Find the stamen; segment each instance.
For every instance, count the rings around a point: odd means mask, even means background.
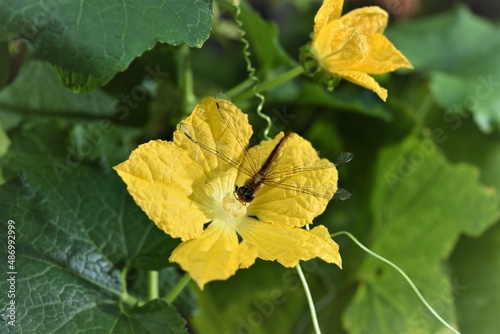
[[[222,206],[226,214],[231,218],[235,219],[243,217],[247,213],[247,209],[246,205],[242,204],[239,200],[234,197],[234,194],[230,193],[227,193],[224,197],[222,201]]]

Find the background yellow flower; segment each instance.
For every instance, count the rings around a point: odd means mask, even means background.
[[[366,7],[357,9],[341,16],[343,1],[333,0],[325,0],[315,16],[314,33],[310,52],[317,61],[321,69],[334,77],[340,77],[374,91],[384,102],[387,97],[387,90],[381,87],[369,74],[381,74],[393,71],[399,68],[413,68],[406,58],[383,34],[387,25],[388,13],[378,7]]]

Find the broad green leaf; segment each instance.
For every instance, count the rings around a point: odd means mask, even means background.
[[[209,283],[198,295],[199,305],[199,311],[193,319],[193,325],[197,331],[205,333],[253,333],[257,334],[274,333],[301,333],[310,324],[309,311],[300,280],[294,268],[284,268],[276,263],[260,261],[247,270],[241,270],[233,277],[226,281]],[[314,276],[321,269],[318,264],[321,261],[311,261],[302,264],[304,272],[313,288],[313,296],[320,300],[325,286]],[[318,287],[318,294],[314,289]]]
[[[130,310],[127,317],[122,316],[124,321],[118,322],[112,330],[116,333],[166,333],[171,334],[186,333],[185,327],[186,321],[180,317],[173,306],[169,305],[163,301],[155,300],[145,304],[141,307],[135,307]]]
[[[164,306],[141,310],[141,316],[134,316],[134,311],[122,313],[119,300],[124,296],[124,280],[130,270],[156,270],[168,266],[168,257],[176,243],[155,227],[135,204],[118,177],[111,171],[88,167],[59,157],[61,148],[53,148],[53,144],[65,136],[49,123],[35,127],[13,137],[13,144],[4,165],[15,171],[22,171],[21,177],[12,180],[0,187],[0,210],[5,217],[2,221],[1,252],[5,255],[6,229],[7,218],[16,221],[16,260],[15,267],[18,273],[16,284],[16,298],[17,308],[16,329],[20,332],[73,332],[79,329],[91,332],[110,332],[120,328],[119,332],[142,332],[162,326],[172,333],[184,332],[184,322],[173,308]],[[6,295],[2,294],[1,304],[5,305]],[[128,278],[132,283],[135,279],[132,274]],[[6,284],[3,279],[0,287],[5,288]],[[58,173],[58,168],[64,169],[65,173]],[[5,315],[5,307],[1,313]]]
[[[462,113],[466,110],[471,111],[477,124],[483,131],[488,132],[499,128],[500,120],[498,109],[500,102],[500,57],[492,56],[500,53],[500,28],[473,14],[465,6],[458,6],[455,10],[434,16],[414,20],[398,26],[388,32],[388,36],[409,59],[416,69],[430,74],[430,83],[431,93],[442,108],[455,113]]]
[[[465,237],[461,239],[451,258],[454,277],[460,288],[456,296],[457,319],[463,333],[494,333],[498,331],[499,325],[498,311],[500,310],[500,259],[498,248],[500,242],[500,224],[498,223],[478,238]]]
[[[379,118],[386,121],[391,121],[393,117],[391,109],[372,92],[354,85],[346,82],[334,90],[334,92],[329,92],[324,88],[312,83],[306,83],[299,91],[298,102],[307,105],[319,106],[331,108],[337,110],[344,110],[356,112],[369,116]]]
[[[495,221],[499,211],[494,192],[478,183],[478,170],[466,164],[451,165],[446,161],[430,139],[420,140],[410,136],[400,144],[384,149],[379,156],[372,200],[374,219],[373,241],[369,246],[372,250],[394,262],[404,270],[431,304],[445,320],[456,326],[453,301],[459,289],[455,282],[448,279],[440,263],[449,256],[460,234],[479,235]],[[417,333],[436,333],[445,329],[424,307],[404,280],[396,271],[374,258],[367,256],[357,275],[360,285],[344,317],[344,325],[353,333],[385,333],[394,332]]]
[[[32,177],[11,181],[0,188],[0,207],[5,216],[16,222],[16,257],[15,268],[18,273],[16,280],[16,301],[17,305],[16,330],[20,332],[33,331],[47,333],[58,331],[71,332],[80,329],[90,332],[109,332],[118,327],[121,332],[134,332],[147,318],[136,319],[120,312],[119,303],[123,291],[121,272],[125,266],[137,266],[136,260],[142,253],[167,242],[162,237],[157,235],[156,230],[133,203],[118,178],[96,174],[80,166],[60,185],[51,171],[46,169]],[[154,321],[177,328],[172,333],[182,332],[183,321],[173,309],[167,308],[149,315],[148,322]],[[2,218],[2,251],[5,257],[6,221]],[[6,305],[6,295],[2,294],[2,304]],[[0,284],[5,289],[7,285],[3,280]],[[171,320],[166,324],[166,318]]]
[[[428,124],[434,134],[435,140],[439,145],[448,159],[454,162],[465,162],[477,166],[481,171],[480,177],[482,182],[486,185],[497,189],[497,197],[500,204],[500,173],[497,172],[500,170],[500,134],[496,133],[486,134],[479,130],[471,120],[469,114],[460,115],[443,113],[445,114],[436,115]]]
[[[57,68],[64,84],[76,91],[87,91],[104,85],[117,73],[126,69],[134,58],[151,49],[159,42],[175,45],[185,44],[200,48],[209,35],[213,13],[211,0],[162,1],[158,0],[122,1],[113,0],[104,2],[95,0],[80,2],[71,1],[27,0],[23,1],[7,0],[0,3],[0,41],[7,41],[21,37],[26,39],[33,45],[36,57],[48,61]]]
[[[87,93],[76,94],[62,84],[54,70],[46,61],[28,60],[22,67],[17,77],[10,85],[0,92],[0,117],[6,125],[6,129],[18,124],[22,117],[39,115],[44,116],[52,115],[90,117],[93,116],[111,116],[114,112],[114,107],[117,101],[108,95],[99,90]],[[14,113],[15,119],[11,117]]]
[[[116,125],[110,122],[98,121],[93,122],[78,122],[72,129],[70,135],[70,148],[81,160],[98,161],[107,168],[110,169],[115,165],[127,159],[131,152],[136,146],[134,140],[140,136],[141,132],[139,128],[135,128]]]
[[[500,225],[497,221],[497,224],[483,233],[480,237],[475,238],[467,237],[462,237],[451,257],[452,277],[461,288],[456,298],[456,304],[457,320],[463,333],[495,333],[498,329],[499,322],[498,313],[500,309],[500,279],[500,253],[495,251],[500,243]],[[481,180],[485,184],[496,189],[498,202],[500,205],[500,197],[498,193],[500,186],[500,136],[496,134],[484,134],[469,120],[457,115],[445,115],[432,124],[434,128],[443,131],[441,147],[449,159],[453,161],[463,161],[481,167]]]

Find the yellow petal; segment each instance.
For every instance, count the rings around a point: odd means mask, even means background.
[[[201,208],[206,201],[203,197],[204,191],[204,176],[203,171],[199,165],[193,162],[186,152],[171,142],[156,140],[139,146],[126,161],[114,167],[119,175],[127,185],[128,190],[136,202],[152,221],[161,229],[173,237],[179,237],[183,240],[191,239],[200,235],[204,224],[208,219]]]
[[[239,268],[247,268],[253,264],[257,256],[257,249],[246,241],[244,241],[238,244],[238,237],[234,230],[227,228],[227,223],[219,221],[214,221],[209,226],[201,235],[199,238],[181,243],[173,252],[169,260],[172,262],[177,262],[191,277],[198,285],[202,289],[207,282],[215,280],[224,280],[235,274]]]
[[[181,147],[187,150],[192,159],[200,163],[205,173],[210,178],[215,178],[232,168],[228,164],[217,157],[214,153],[225,156],[234,161],[240,161],[252,134],[252,129],[248,122],[248,117],[230,101],[209,97],[205,97],[195,108],[191,115],[182,122],[187,125],[186,128],[190,130],[189,135],[195,140],[205,145],[212,153],[194,143],[179,129],[174,134],[174,142]],[[220,109],[225,116],[226,117],[222,119]]]
[[[347,13],[339,19],[345,26],[351,27],[355,27],[357,31],[361,34],[376,33],[382,33],[387,26],[388,20],[388,13],[379,7],[373,6],[375,7],[364,7],[353,10]]]
[[[337,189],[338,174],[334,164],[325,159],[319,158],[316,151],[308,141],[293,132],[285,141],[266,176],[268,180],[273,186],[265,185],[256,194],[254,201],[249,204],[248,211],[248,216],[257,216],[260,220],[290,227],[295,226],[303,226],[309,223],[324,211],[328,202],[333,196]],[[263,142],[249,151],[249,155],[256,156],[260,151],[260,156],[267,157],[284,134],[280,133],[272,140]],[[236,183],[241,186],[242,178]]]
[[[339,53],[348,59],[359,58],[367,49],[367,45],[364,37],[358,34],[355,28],[351,27],[347,27],[337,20],[330,23],[316,35],[313,37],[312,46],[316,53],[317,58],[321,66],[330,71],[334,71],[336,68],[327,65],[327,62],[337,58]]]
[[[381,87],[372,77],[365,73],[356,71],[340,71],[336,73],[343,78],[353,83],[374,91],[381,99],[385,102],[387,98],[387,90]]]
[[[313,258],[318,257],[329,263],[334,263],[341,267],[341,259],[338,245],[331,238],[327,228],[323,226],[319,226],[309,231],[295,227],[290,228],[274,225],[249,218],[244,221],[239,222],[236,227],[238,232],[244,240],[254,245],[257,249],[259,258],[266,260],[274,261],[275,260],[287,267],[294,267],[301,261],[305,261]]]
[[[405,56],[382,34],[367,34],[366,39],[369,46],[368,51],[364,57],[360,59],[349,58],[347,57],[343,59],[335,59],[334,65],[340,70],[358,71],[367,73],[368,74],[381,74],[393,71],[400,68],[412,68],[411,64]]]
[[[324,0],[322,5],[319,9],[314,19],[314,34],[318,33],[322,29],[330,22],[337,19],[341,16],[343,4],[344,0]]]

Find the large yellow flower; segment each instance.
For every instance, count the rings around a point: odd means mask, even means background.
[[[374,91],[384,102],[387,97],[387,90],[381,87],[369,74],[381,74],[393,71],[399,68],[413,68],[406,58],[383,34],[388,22],[388,16],[387,12],[378,7],[365,7],[353,10],[341,17],[343,0],[325,0],[314,18],[314,33],[311,46],[304,58],[313,57],[318,63],[320,70],[327,73],[335,83],[342,78]]]
[[[245,205],[235,198],[235,185],[241,186],[247,177],[221,158],[191,141],[179,128],[174,134],[173,142],[157,140],[142,145],[133,151],[129,159],[115,167],[136,202],[158,227],[174,238],[181,238],[182,242],[171,255],[170,261],[177,262],[196,282],[201,289],[208,281],[228,279],[240,268],[246,268],[253,264],[257,257],[266,260],[277,261],[287,267],[296,266],[299,261],[319,257],[328,262],[342,266],[337,244],[332,240],[326,227],[320,225],[309,231],[300,227],[312,222],[313,218],[323,212],[329,200],[337,189],[337,171],[332,164],[332,168],[304,170],[286,179],[286,189],[265,185],[257,192],[254,200]],[[219,109],[226,113],[231,126],[248,143],[252,131],[245,114],[230,102],[209,97],[203,99],[188,118],[182,122],[183,126],[196,130],[196,134],[210,147],[218,147],[235,159],[243,159],[246,150],[227,127],[221,121]],[[291,134],[280,150],[274,164],[296,164],[301,158],[308,165],[315,161],[322,161],[308,142],[296,134]],[[250,149],[253,157],[267,157],[282,136],[282,132],[272,140],[264,142]],[[310,191],[300,192],[293,191],[293,186],[309,189],[321,189],[326,196],[313,196]]]

